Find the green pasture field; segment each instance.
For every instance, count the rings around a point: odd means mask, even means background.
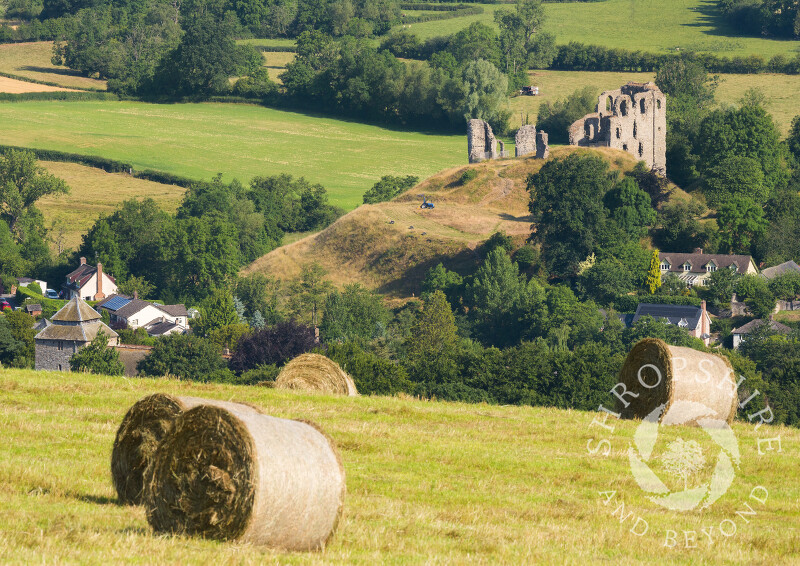
[[[132,163],[136,169],[153,169],[200,179],[210,179],[220,171],[226,181],[235,178],[247,183],[252,177],[285,173],[306,178],[328,188],[332,204],[351,209],[362,203],[361,196],[383,175],[414,175],[425,178],[440,170],[467,162],[466,141],[464,135],[444,135],[389,129],[366,124],[242,104],[150,104],[135,102],[86,101],[74,102],[47,101],[0,103],[0,143],[42,149],[52,149],[116,159]]]
[[[545,5],[547,19],[543,30],[555,34],[558,45],[574,41],[590,44],[660,53],[679,50],[715,53],[721,56],[743,56],[756,54],[768,58],[779,53],[790,54],[800,50],[800,41],[775,40],[755,37],[739,36],[724,22],[714,0],[607,0],[602,2],[550,3]],[[411,24],[410,30],[421,38],[452,34],[477,21],[492,25],[496,9],[514,9],[511,5],[482,5],[485,13],[451,19]]]
[[[345,398],[261,388],[23,370],[0,370],[0,555],[5,563],[290,564],[595,564],[745,564],[796,563],[800,538],[797,454],[800,430],[735,423],[741,462],[730,489],[706,511],[667,511],[648,500],[631,475],[627,453],[637,422],[608,420],[613,432],[591,424],[599,414],[565,410],[418,401],[408,398],[369,397]],[[142,508],[118,505],[108,466],[115,432],[129,405],[153,392],[252,402],[276,417],[310,420],[320,425],[338,445],[347,477],[347,496],[337,532],[321,552],[285,553],[243,544],[152,533]],[[720,449],[699,429],[672,427],[660,430],[659,444],[681,439],[698,441],[709,473]],[[609,456],[588,454],[602,438],[610,442]],[[766,452],[765,438],[781,438],[781,452]],[[653,468],[667,482],[670,475]]]
[[[596,89],[598,94],[604,90],[612,90],[629,81],[646,82],[654,79],[654,73],[630,73],[539,70],[530,72],[531,84],[540,87],[540,95],[535,97],[527,96],[514,96],[509,101],[509,107],[512,111],[511,124],[515,129],[520,123],[520,112],[522,112],[522,120],[528,119],[529,123],[535,124],[540,105],[547,101],[553,102],[579,89],[589,86]],[[720,81],[716,93],[716,100],[720,106],[737,104],[749,88],[758,88],[763,92],[767,101],[767,110],[772,114],[782,135],[787,136],[793,117],[800,115],[800,75],[757,74],[751,75],[725,74],[719,76]]]
[[[66,67],[53,65],[51,59],[53,42],[32,42],[28,43],[8,44],[0,44],[0,72],[7,73],[68,88],[105,90],[107,82],[82,76],[77,72]]]

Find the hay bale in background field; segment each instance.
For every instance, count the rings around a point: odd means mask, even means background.
[[[634,393],[637,397],[623,393],[620,385],[615,388],[625,401],[617,400],[617,410],[625,418],[645,419],[663,405],[659,420],[664,424],[683,424],[698,425],[698,421],[703,420],[703,426],[715,426],[709,421],[715,421],[721,426],[732,421],[736,413],[738,400],[734,370],[726,358],[685,347],[670,346],[658,339],[648,338],[640,341],[631,350],[620,372],[620,381],[628,391]]]
[[[128,411],[118,429],[112,452],[111,465],[112,480],[121,504],[140,504],[141,498],[144,472],[152,456],[163,437],[171,428],[174,422],[182,413],[202,404],[210,404],[216,406],[234,406],[246,411],[261,412],[256,408],[236,403],[185,396],[174,396],[158,393],[143,398],[134,404]]]
[[[337,363],[322,355],[316,354],[302,354],[289,362],[281,371],[275,381],[275,388],[303,390],[352,396],[359,395],[352,379]]]
[[[309,550],[322,548],[334,531],[343,507],[345,491],[345,473],[332,440],[311,424],[213,406],[200,406],[183,414],[159,446],[146,473],[144,495],[148,521],[156,531],[183,534],[195,534],[219,540],[236,540],[288,550]]]

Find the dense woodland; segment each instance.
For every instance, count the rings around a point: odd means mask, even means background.
[[[794,120],[788,139],[782,141],[759,91],[749,91],[736,107],[718,108],[707,58],[685,54],[648,60],[668,101],[667,170],[687,198],[673,198],[669,183],[640,166],[625,175],[614,171],[603,158],[588,155],[549,160],[527,183],[535,229],[523,246],[498,232],[484,243],[473,266],[456,272],[442,264],[430,270],[420,288],[420,298],[390,311],[379,296],[356,284],[335,290],[318,264],[306,265],[298,279],[283,284],[265,275],[237,276],[242,267],[280,245],[285,233],[321,230],[342,213],[328,203],[325,188],[291,176],[257,177],[248,183],[193,183],[175,215],[164,213],[152,200],[129,201],[95,223],[75,252],[51,253],[55,227],[46,226],[35,202],[42,196],[67,192],[68,186],[38,167],[32,153],[10,151],[0,158],[0,273],[6,286],[22,275],[60,281],[82,256],[102,262],[127,294],[199,307],[192,334],[154,340],[139,332],[121,331],[125,342],[154,344],[154,351],[139,367],[144,374],[251,384],[272,381],[283,362],[304,351],[324,351],[352,374],[361,393],[407,393],[424,397],[593,409],[606,400],[627,350],[646,335],[701,349],[705,347],[676,326],[646,318],[626,329],[615,314],[632,311],[638,302],[696,304],[705,299],[713,309],[724,309],[735,291],[757,318],[769,315],[777,300],[800,297],[800,277],[784,276],[769,281],[724,270],[712,274],[709,286],[689,289],[674,276],[660,277],[656,249],[750,254],[764,267],[800,257],[800,116]],[[169,99],[233,94],[279,104],[287,103],[383,122],[398,122],[462,130],[466,118],[483,118],[499,132],[508,132],[507,95],[526,81],[526,70],[554,65],[639,65],[649,56],[555,45],[555,38],[539,31],[544,15],[539,0],[526,0],[496,13],[499,32],[478,22],[453,35],[422,42],[406,31],[387,32],[399,20],[396,2],[240,2],[206,1],[84,2],[19,0],[14,8],[55,29],[54,61],[108,80],[109,88],[121,94]],[[746,380],[746,389],[764,391],[780,422],[800,424],[800,328],[786,336],[759,330],[738,352],[723,350]],[[595,109],[597,93],[588,89],[542,107],[536,123],[558,144],[570,123]],[[0,316],[0,362],[10,365],[31,366],[33,341],[30,316],[15,312]],[[287,66],[280,88],[267,77],[259,52],[234,40],[249,35],[296,38],[297,58]],[[76,358],[74,368],[117,374],[122,369],[99,342]],[[390,199],[415,184],[414,177],[385,177],[363,196],[368,204]],[[727,347],[735,319],[719,319],[715,328]],[[234,351],[229,364],[219,355],[223,347]],[[778,23],[761,28],[780,36]]]

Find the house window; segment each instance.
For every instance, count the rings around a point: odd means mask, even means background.
[[[59,351],[63,351],[64,347],[64,343],[63,341],[59,341],[58,344],[58,349]]]
[[[688,262],[687,262],[683,264],[683,270],[687,272],[690,271],[691,271],[691,264]]]
[[[717,266],[713,264],[708,264],[706,267],[706,271],[709,272],[714,272],[717,270]]]
[[[670,269],[671,265],[667,262],[662,262],[660,266],[660,268],[662,271],[666,271]]]

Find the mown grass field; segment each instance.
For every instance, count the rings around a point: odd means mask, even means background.
[[[81,76],[76,72],[66,67],[53,65],[51,59],[53,42],[32,42],[30,43],[8,44],[0,44],[0,72],[3,72],[44,82],[53,83],[66,88],[81,89],[92,89],[105,90],[107,82]]]
[[[94,168],[72,163],[50,162],[39,163],[51,173],[65,180],[70,187],[70,194],[42,198],[36,205],[42,212],[48,227],[54,222],[61,222],[65,230],[63,246],[75,249],[80,244],[82,235],[86,233],[100,215],[110,215],[120,203],[128,199],[149,197],[155,200],[164,211],[175,212],[186,190],[182,187],[157,183],[117,173],[113,174]]]
[[[602,2],[550,3],[545,5],[547,20],[543,29],[555,35],[558,45],[573,41],[604,46],[654,52],[672,52],[676,50],[706,52],[727,56],[761,55],[767,58],[779,53],[790,54],[800,49],[800,41],[791,41],[739,36],[723,20],[714,0],[607,0]],[[512,9],[512,6],[483,4],[484,14],[444,20],[411,24],[410,30],[421,38],[452,34],[477,21],[492,25],[496,9]]]
[[[0,104],[0,143],[102,156],[131,162],[137,169],[155,169],[200,179],[210,179],[220,171],[226,181],[235,177],[246,183],[254,176],[286,173],[323,184],[328,190],[333,204],[351,209],[361,203],[361,195],[383,175],[414,175],[425,178],[442,169],[466,162],[466,141],[463,135],[444,135],[383,128],[366,124],[240,104],[191,104],[159,105],[131,102],[83,101],[79,102],[28,101]]]
[[[532,85],[539,86],[541,94],[535,97],[527,96],[512,97],[509,101],[509,107],[512,111],[511,126],[517,128],[520,122],[520,111],[529,118],[529,123],[535,124],[540,105],[547,101],[553,102],[566,96],[576,90],[589,86],[600,92],[617,88],[628,81],[645,82],[655,79],[653,73],[627,73],[560,71],[540,70],[529,73]],[[767,100],[767,111],[771,113],[783,136],[788,133],[793,117],[800,115],[800,76],[795,75],[758,74],[754,75],[725,74],[719,75],[720,81],[716,93],[717,103],[721,106],[737,104],[748,89],[757,88],[763,92]]]
[[[596,414],[552,409],[444,403],[377,397],[339,398],[250,387],[192,384],[175,381],[9,370],[1,370],[0,391],[0,555],[5,563],[82,563],[257,564],[261,563],[448,564],[460,563],[551,564],[622,563],[627,564],[796,563],[800,547],[800,526],[797,521],[799,489],[797,465],[799,430],[735,423],[742,464],[729,491],[706,511],[663,511],[646,499],[630,473],[627,454],[636,422],[616,422],[613,434],[591,424]],[[347,474],[347,499],[337,533],[322,552],[285,554],[253,546],[153,534],[140,507],[119,507],[110,479],[109,460],[116,429],[130,404],[154,391],[251,402],[277,417],[313,419],[337,442]],[[717,455],[710,440],[696,429],[671,428],[662,431],[662,440],[697,439],[712,465]],[[757,456],[757,439],[781,436],[782,452]],[[609,457],[589,456],[586,443],[603,438],[612,442]],[[764,505],[748,497],[759,484],[769,491]],[[648,531],[641,537],[630,532],[637,516],[648,523]],[[736,525],[735,535],[720,536],[719,525],[728,519]],[[683,530],[696,532],[695,548],[686,548]],[[664,548],[669,529],[678,533],[675,548]],[[748,502],[756,514],[742,517],[736,511],[745,511]],[[600,492],[616,492],[608,505]],[[700,530],[711,527],[712,542]]]

